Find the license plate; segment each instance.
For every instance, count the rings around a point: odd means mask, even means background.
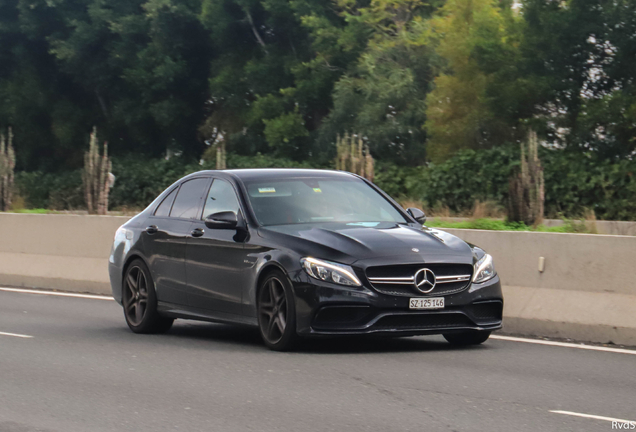
[[[411,298],[409,304],[409,309],[444,309],[444,297],[439,298]]]

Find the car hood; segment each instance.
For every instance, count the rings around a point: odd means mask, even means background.
[[[473,263],[473,252],[469,245],[457,237],[439,230],[383,222],[381,223],[335,223],[313,224],[295,224],[264,227],[262,230],[301,240],[292,243],[299,253],[317,258],[330,259],[349,264],[359,261],[364,261],[369,265],[377,264],[434,262]]]

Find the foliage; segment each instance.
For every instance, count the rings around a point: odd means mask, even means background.
[[[592,152],[582,154],[571,152],[546,152],[550,157],[541,156],[544,166],[544,170],[546,190],[546,215],[557,215],[561,214],[571,217],[582,215],[588,210],[594,212],[598,219],[609,220],[636,220],[636,160],[623,159],[618,161],[613,161]]]
[[[633,72],[636,68],[633,36],[636,32],[636,2],[628,0],[570,0],[562,2],[547,0],[525,0],[523,8],[524,21],[522,50],[523,56],[520,73],[528,80],[539,84],[535,86],[535,97],[528,100],[541,108],[537,113],[549,142],[584,152],[592,150],[606,157],[615,158],[632,154],[636,149],[635,108],[636,84],[633,78]]]
[[[514,168],[518,163],[518,152],[511,146],[505,146],[487,150],[465,150],[458,152],[455,156],[440,164],[432,164],[428,167],[419,169],[416,176],[408,179],[404,195],[416,198],[428,203],[429,207],[445,206],[454,212],[461,212],[472,208],[476,201],[494,201],[500,203],[505,203],[508,196],[508,182]]]
[[[177,180],[186,175],[200,170],[216,168],[216,151],[211,151],[201,164],[191,159],[183,157],[173,157],[168,160],[162,159],[142,159],[130,157],[115,159],[113,165],[113,173],[116,177],[116,181],[110,196],[112,209],[141,209],[148,205],[164,190]],[[268,155],[258,154],[254,156],[244,156],[231,153],[227,153],[226,158],[227,169],[254,168],[310,168],[315,167],[307,163],[298,162],[288,159],[275,158]]]
[[[519,149],[515,144],[487,150],[463,150],[445,162],[424,167],[402,167],[381,161],[376,164],[374,182],[394,198],[422,201],[425,209],[448,208],[451,213],[472,213],[476,201],[497,203],[502,206],[507,202],[509,179],[520,160]],[[599,159],[595,153],[582,154],[539,148],[539,154],[544,168],[545,186],[545,213],[548,218],[580,218],[593,212],[598,219],[611,220],[636,220],[636,161],[624,160],[615,163]],[[209,158],[200,163],[186,157],[173,157],[169,159],[115,158],[112,165],[116,180],[110,196],[111,209],[140,209],[148,205],[166,188],[184,175],[204,169],[215,169],[215,152],[211,152]],[[16,174],[16,189],[28,208],[45,208],[59,210],[84,209],[81,170],[55,174],[37,172]],[[300,162],[259,154],[247,156],[227,153],[227,168],[334,168],[329,165],[313,161]]]
[[[258,153],[252,156],[246,156],[233,153],[226,154],[226,161],[227,169],[271,168],[328,168],[331,166],[324,164],[310,161],[300,162],[290,159],[280,158],[274,157],[270,155]],[[212,148],[203,155],[203,163],[200,169],[213,169],[216,165],[216,153]]]
[[[12,212],[14,213],[35,214],[48,214],[53,213],[53,212],[47,209],[38,208],[36,209],[13,209]]]
[[[208,36],[198,18],[200,4],[198,0],[179,1],[139,0],[89,0],[73,2],[37,0],[28,3],[18,0],[3,0],[0,4],[0,117],[0,125],[13,125],[21,143],[18,159],[19,169],[54,171],[61,163],[67,170],[81,167],[85,135],[93,125],[97,125],[115,153],[134,151],[160,155],[169,147],[177,146],[186,152],[199,153],[203,146],[196,138],[196,129],[201,120],[212,54]]]
[[[507,0],[134,0],[31,1],[0,0],[0,128],[12,126],[20,141],[16,170],[51,172],[81,168],[85,136],[96,124],[115,156],[144,155],[153,158],[175,153],[198,159],[208,146],[221,138],[229,153],[253,155],[259,152],[280,158],[324,164],[334,157],[336,135],[353,130],[363,135],[375,159],[407,167],[442,162],[460,150],[490,148],[520,141],[526,126],[531,126],[547,144],[581,153],[594,152],[615,161],[636,151],[636,94],[634,42],[636,31],[636,2],[628,0],[524,0],[520,3]]]
[[[27,172],[20,172],[16,174],[16,193],[24,199],[26,208],[41,208],[61,210],[76,210],[85,208],[84,192],[82,182],[81,170],[77,170],[59,173]]]
[[[110,195],[110,203],[112,209],[144,208],[152,202],[159,194],[176,181],[187,174],[198,171],[202,168],[193,160],[182,157],[173,157],[168,160],[162,159],[146,159],[129,156],[125,158],[114,158],[112,171],[116,178],[115,184]]]
[[[425,118],[425,99],[433,77],[432,66],[435,56],[424,36],[428,27],[426,20],[436,8],[436,2],[428,3],[418,0],[373,0],[363,8],[362,3],[339,1],[342,16],[349,22],[361,26],[368,34],[368,43],[358,59],[335,85],[333,96],[334,106],[321,129],[321,140],[334,142],[336,136],[348,130],[355,130],[363,135],[375,157],[404,165],[414,165],[424,162],[426,154],[424,144],[427,138],[422,129]]]
[[[407,197],[424,202],[429,208],[444,207],[455,213],[466,213],[473,208],[475,201],[492,201],[504,205],[508,202],[509,179],[519,163],[519,151],[517,147],[509,145],[486,150],[463,150],[443,163],[409,169],[379,163],[375,182],[395,197]],[[623,159],[617,162],[605,159],[593,152],[583,153],[539,148],[539,156],[542,162],[545,186],[545,216],[553,218],[565,217],[576,218],[592,211],[599,220],[636,220],[636,160]]]
[[[300,160],[320,152],[314,138],[321,121],[330,109],[333,84],[353,58],[342,55],[324,41],[329,31],[344,27],[345,23],[334,11],[330,1],[287,0],[202,0],[201,21],[208,31],[215,52],[209,82],[208,121],[221,131],[228,145],[228,151],[241,154],[272,153],[278,156]],[[328,45],[333,55],[316,55],[316,50]]]
[[[629,0],[521,0],[474,0],[77,0],[0,0],[0,129],[12,126],[21,143],[16,153],[16,189],[29,206],[66,209],[82,208],[81,170],[86,134],[97,124],[114,157],[117,182],[110,200],[115,207],[143,207],[181,175],[206,167],[331,167],[337,151],[337,136],[347,131],[359,132],[376,162],[374,181],[394,196],[406,196],[458,212],[471,208],[476,200],[508,201],[508,178],[519,165],[518,145],[528,127],[537,131],[544,170],[546,215],[578,216],[590,210],[603,219],[635,219],[636,93],[634,39],[636,32],[636,2]],[[208,148],[221,149],[218,159]]]
[[[442,161],[461,148],[487,148],[514,139],[514,118],[507,122],[509,116],[503,116],[493,107],[506,100],[500,96],[493,101],[491,88],[506,86],[501,73],[510,68],[510,63],[517,57],[518,45],[511,10],[507,2],[502,3],[497,0],[448,0],[440,12],[431,22],[431,40],[437,44],[436,52],[444,59],[439,75],[434,80],[435,88],[427,96],[426,129],[430,135],[428,150],[431,160]]]

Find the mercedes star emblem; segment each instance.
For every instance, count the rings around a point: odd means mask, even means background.
[[[415,273],[414,280],[415,287],[420,291],[424,293],[428,293],[432,291],[436,284],[436,278],[434,272],[427,268],[422,268]]]

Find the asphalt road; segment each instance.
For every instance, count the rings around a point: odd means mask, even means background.
[[[0,291],[0,432],[149,431],[505,431],[594,431],[613,430],[611,421],[552,413],[557,410],[636,421],[636,355],[492,339],[482,346],[468,349],[454,349],[437,337],[378,340],[369,339],[323,340],[304,345],[298,353],[274,353],[265,349],[254,330],[179,320],[167,335],[134,335],[125,325],[122,310],[114,301],[18,293]]]

